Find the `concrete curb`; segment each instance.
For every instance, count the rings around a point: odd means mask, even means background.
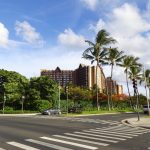
[[[39,113],[35,113],[31,114],[0,114],[0,117],[9,117],[22,116],[33,116],[41,114]]]
[[[125,119],[121,121],[121,123],[127,126],[129,126],[134,128],[137,127],[135,128],[139,127],[137,128],[143,128],[150,129],[150,126],[144,125],[140,125],[136,124],[136,125],[132,123],[132,122],[127,119]],[[131,117],[130,119],[132,119]]]

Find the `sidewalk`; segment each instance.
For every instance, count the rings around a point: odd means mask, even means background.
[[[138,119],[139,118],[132,118],[124,120],[123,122],[129,125],[136,127],[140,127],[149,128],[150,130],[150,118],[142,117],[141,117],[139,122]]]

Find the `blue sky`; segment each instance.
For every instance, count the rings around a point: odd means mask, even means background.
[[[54,69],[58,66],[63,69],[76,69],[80,63],[90,64],[90,62],[82,59],[82,53],[88,45],[83,41],[86,39],[94,41],[95,35],[100,29],[105,28],[118,42],[116,46],[121,50],[125,51],[125,53],[140,57],[140,61],[144,64],[146,68],[150,68],[150,51],[149,47],[150,39],[150,0],[0,0],[0,60],[1,68],[16,71],[28,77],[39,76],[40,74],[40,69]],[[117,67],[114,72],[114,78],[117,79],[120,84],[124,84],[124,78],[119,77],[123,75],[123,70]],[[104,71],[107,77],[110,75],[110,67],[104,67]]]

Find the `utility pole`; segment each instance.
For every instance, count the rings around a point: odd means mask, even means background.
[[[22,114],[24,110],[24,104],[25,96],[23,94],[22,99],[22,103],[21,101],[22,107]]]

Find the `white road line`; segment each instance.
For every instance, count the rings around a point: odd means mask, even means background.
[[[0,148],[0,150],[4,150],[6,149]]]
[[[72,150],[74,149],[67,148],[60,146],[48,143],[36,140],[30,139],[26,139],[26,141],[30,142],[44,146],[55,149],[60,150]]]
[[[111,140],[107,139],[103,139],[94,137],[85,136],[76,134],[69,133],[65,133],[63,134],[68,135],[78,137],[85,138],[89,139],[102,141],[114,143],[118,143],[118,141]]]
[[[134,138],[130,136],[120,135],[119,133],[119,135],[112,133],[103,133],[95,131],[83,130],[85,132],[94,133],[100,135],[107,135],[119,137],[126,138]]]
[[[99,148],[95,147],[82,144],[71,142],[58,139],[54,138],[46,137],[40,137],[40,138],[51,141],[58,142],[66,144],[75,146],[85,148],[92,150],[95,150]]]
[[[111,128],[101,129],[102,130],[120,130],[127,129],[131,129],[128,127],[120,127],[116,126],[115,128]],[[99,127],[98,129],[100,129]]]
[[[90,129],[92,131],[96,131],[102,133],[111,133],[124,135],[131,136],[139,136],[137,135],[133,134],[135,135],[132,134],[120,133],[119,132],[107,131],[96,130],[92,129],[94,130]]]
[[[7,142],[7,144],[20,148],[26,150],[39,150],[41,149],[34,148],[20,143],[12,141],[13,142]]]
[[[104,146],[108,146],[109,144],[97,142],[86,140],[76,138],[70,137],[59,135],[53,135],[53,136],[67,139],[72,140],[83,142],[90,143],[90,144],[94,144]]]
[[[74,132],[74,133],[87,135],[92,136],[101,137],[113,139],[118,140],[125,140],[127,139],[120,138],[109,136],[100,135],[87,133],[81,132]]]

